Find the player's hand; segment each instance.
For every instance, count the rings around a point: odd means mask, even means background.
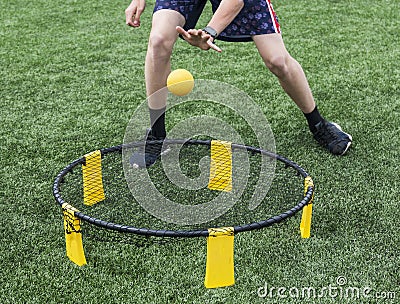
[[[198,47],[203,50],[207,50],[212,49],[218,52],[222,52],[222,51],[218,46],[213,43],[213,38],[208,34],[202,30],[201,29],[195,30],[197,29],[190,29],[186,32],[182,27],[178,26],[177,25],[176,29],[179,34],[190,44],[194,46]]]
[[[145,8],[146,4],[146,0],[132,0],[131,4],[128,7],[125,11],[126,21],[127,26],[138,27],[140,26],[140,17]]]

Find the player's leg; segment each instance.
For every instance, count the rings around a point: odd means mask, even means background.
[[[171,69],[171,58],[173,47],[177,39],[178,35],[176,31],[176,26],[184,24],[185,20],[181,14],[173,10],[164,9],[157,11],[153,14],[152,27],[149,38],[147,54],[146,53],[145,68],[146,91],[148,98],[148,104],[150,111],[150,117],[153,135],[157,137],[165,137],[164,113],[166,105],[167,91],[163,90],[154,95],[158,91],[166,86],[166,81]]]
[[[152,108],[160,108],[165,107],[166,98],[151,98],[151,95],[162,88],[166,87],[166,80],[170,72],[170,64],[173,47],[178,37],[176,30],[176,26],[183,26],[185,19],[181,14],[173,10],[165,9],[154,12],[153,16],[152,26],[149,38],[148,46],[145,63],[146,92],[149,97],[149,106]]]
[[[277,76],[281,85],[285,91],[297,105],[301,109],[303,113],[309,113],[315,109],[315,102],[303,70],[298,62],[290,56],[285,47],[282,38],[281,34],[267,34],[263,35],[259,35],[252,37],[264,62],[271,72]]]
[[[159,156],[162,154],[163,148],[162,140],[166,137],[165,122],[165,115],[167,96],[167,90],[160,90],[166,86],[166,81],[171,69],[171,58],[173,47],[177,39],[178,35],[176,31],[176,26],[184,24],[185,20],[181,14],[174,10],[162,9],[153,13],[152,26],[150,34],[145,62],[145,71],[146,91],[150,117],[150,128],[145,136],[146,143],[144,149],[140,149],[131,155],[130,162],[132,166],[141,168],[150,166],[155,163]],[[156,143],[150,143],[155,141],[159,141]]]
[[[319,113],[317,108],[309,85],[303,70],[299,63],[288,53],[283,42],[281,35],[277,33],[275,34],[254,35],[253,39],[264,62],[271,72],[277,76],[282,87],[304,114],[307,119],[310,128],[316,140],[322,145],[328,149],[331,153],[341,155],[347,151],[351,143],[352,139],[350,135],[342,131],[340,127],[336,124],[325,121]]]
[[[167,78],[171,69],[171,58],[173,47],[178,37],[176,29],[178,25],[186,29],[194,27],[202,12],[207,0],[176,1],[162,0],[156,0],[153,16],[151,33],[150,34],[145,64],[146,91],[148,98],[148,102],[150,114],[151,129],[146,139],[162,140],[166,137],[165,122],[165,114],[168,90],[159,90],[166,87]],[[136,167],[147,167],[152,165],[162,153],[161,147],[148,144],[147,140],[144,153],[135,153],[130,160],[131,164]]]

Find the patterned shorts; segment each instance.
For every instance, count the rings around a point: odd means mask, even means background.
[[[270,1],[271,0],[244,0],[244,6],[237,16],[235,18],[225,29],[222,33],[220,33],[217,39],[228,41],[252,41],[251,36],[265,34],[280,33],[280,28],[277,17]],[[198,20],[206,4],[207,0],[157,0],[153,11],[155,12],[162,9],[167,9],[174,10],[182,14],[185,18],[186,22],[184,26],[186,30],[195,28]],[[210,0],[213,12],[215,12],[222,0]]]

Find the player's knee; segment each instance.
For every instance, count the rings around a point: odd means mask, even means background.
[[[165,36],[161,34],[157,33],[151,33],[149,39],[149,50],[158,57],[166,57],[171,56],[174,43],[174,40],[169,39]]]
[[[274,74],[279,77],[285,77],[289,71],[288,64],[288,57],[283,55],[277,55],[272,57],[265,61],[265,63],[269,70]]]

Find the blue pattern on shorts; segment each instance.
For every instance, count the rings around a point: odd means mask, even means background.
[[[278,19],[271,5],[271,12],[269,8],[268,0],[244,0],[244,7],[235,18],[216,39],[231,41],[252,41],[251,36],[265,34],[280,33]],[[196,28],[196,24],[206,0],[157,0],[155,5],[154,12],[163,9],[169,9],[174,10],[182,14],[185,18],[186,22],[185,29]],[[222,0],[210,0],[214,13],[218,6]]]

